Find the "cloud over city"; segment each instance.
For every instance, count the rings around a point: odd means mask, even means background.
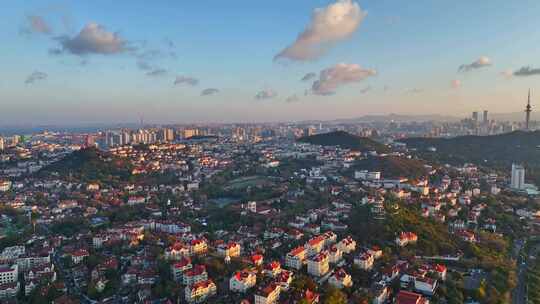
[[[356,31],[367,14],[357,3],[351,0],[340,0],[323,8],[316,8],[313,12],[310,22],[307,26],[298,36],[295,41],[280,52],[274,58],[274,60],[287,59],[297,61],[304,61],[317,59],[323,55],[334,45],[338,42],[348,38]]]
[[[492,64],[491,60],[487,57],[486,56],[482,56],[473,62],[468,64],[463,64],[459,66],[458,71],[461,72],[468,72],[485,67],[491,66]]]
[[[127,42],[118,35],[120,34],[107,31],[104,27],[96,23],[88,23],[75,37],[62,36],[55,39],[59,41],[62,51],[77,55],[99,54],[104,55],[110,55],[125,52],[127,49]]]
[[[523,67],[522,67],[518,70],[514,71],[513,75],[515,76],[522,77],[532,76],[536,75],[540,75],[540,68],[534,68],[530,66],[525,66]]]
[[[174,85],[180,85],[185,84],[190,86],[194,86],[198,85],[199,81],[199,80],[193,77],[187,76],[177,76],[174,82]]]
[[[34,15],[30,15],[28,16],[27,17],[27,22],[29,24],[25,27],[24,31],[29,33],[50,34],[52,33],[52,29],[51,27],[42,16]]]
[[[27,77],[25,81],[25,84],[32,84],[39,81],[44,80],[48,77],[48,74],[39,71],[35,71]]]
[[[213,88],[207,88],[201,91],[201,96],[205,96],[212,95],[219,93],[219,89]]]
[[[314,81],[311,88],[311,93],[318,95],[330,95],[334,94],[337,88],[344,85],[361,81],[378,73],[372,69],[363,69],[360,65],[354,64],[339,63],[332,67],[327,68],[321,71],[317,80]]]
[[[277,92],[271,89],[265,89],[260,91],[255,95],[255,99],[260,100],[264,100],[273,98],[277,96]]]

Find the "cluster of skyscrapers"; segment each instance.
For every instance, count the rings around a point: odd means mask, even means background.
[[[106,131],[104,137],[104,142],[105,146],[110,147],[131,144],[149,144],[159,142],[169,142],[178,139],[184,139],[199,135],[199,131],[196,129],[187,129],[176,131],[170,128],[160,128],[156,129],[149,129],[127,130],[128,129],[110,131]]]

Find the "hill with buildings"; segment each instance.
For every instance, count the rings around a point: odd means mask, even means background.
[[[344,131],[337,131],[333,132],[302,137],[298,139],[299,142],[303,142],[312,144],[316,145],[327,146],[338,146],[342,148],[360,151],[376,151],[379,153],[384,153],[389,151],[388,147],[369,138],[361,137],[354,135]]]
[[[377,171],[382,172],[383,178],[396,178],[400,177],[417,178],[424,176],[428,173],[424,161],[394,156],[387,156],[383,157],[370,157],[356,161],[354,164],[354,170],[360,170]]]
[[[444,138],[410,138],[402,140],[410,148],[415,148],[423,155],[431,159],[452,163],[460,163],[469,162],[508,166],[515,162],[522,163],[531,166],[540,166],[540,131],[530,132],[516,131],[514,132],[490,136],[464,136],[446,139]]]
[[[117,158],[95,148],[86,148],[73,152],[62,159],[43,168],[38,174],[44,176],[54,174],[67,177],[70,176],[85,181],[101,181],[124,180],[128,179],[131,175],[132,165],[126,160]]]
[[[540,131],[529,132],[519,131],[491,136],[465,136],[446,139],[438,138],[409,138],[401,141],[406,143],[409,149],[413,148],[417,150],[420,157],[427,160],[442,163],[447,163],[456,165],[463,164],[468,162],[508,171],[513,163],[519,163],[524,165],[526,169],[526,180],[540,185]]]

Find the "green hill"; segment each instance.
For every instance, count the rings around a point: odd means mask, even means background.
[[[396,178],[400,177],[413,178],[418,178],[426,175],[428,170],[424,167],[425,163],[422,161],[414,159],[410,159],[394,156],[386,156],[384,157],[370,157],[356,161],[354,164],[354,170],[381,171],[384,178]]]
[[[104,152],[94,148],[87,148],[73,152],[62,159],[44,168],[37,173],[41,176],[45,176],[53,174],[57,174],[63,177],[71,177],[79,179],[82,181],[102,181],[125,180],[131,176],[132,167],[128,160],[114,157]]]
[[[389,151],[388,147],[373,140],[368,138],[358,136],[342,131],[329,132],[331,133],[320,134],[309,136],[299,138],[298,141],[312,144],[316,145],[327,146],[338,146],[342,148],[360,151],[376,151],[379,153],[384,153]]]
[[[439,138],[412,138],[401,140],[410,148],[416,148],[422,154],[433,159],[453,163],[460,163],[469,162],[508,166],[515,162],[524,163],[530,166],[540,166],[540,131],[530,132],[517,131],[515,132],[491,136],[464,136],[447,139]],[[430,147],[436,148],[435,152],[428,151]]]

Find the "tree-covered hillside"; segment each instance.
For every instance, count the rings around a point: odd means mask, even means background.
[[[320,134],[299,138],[298,141],[317,145],[326,146],[340,146],[341,148],[354,150],[361,151],[376,151],[380,153],[384,153],[389,151],[388,147],[373,140],[369,138],[361,137],[348,133],[344,131],[329,132],[331,133]]]

